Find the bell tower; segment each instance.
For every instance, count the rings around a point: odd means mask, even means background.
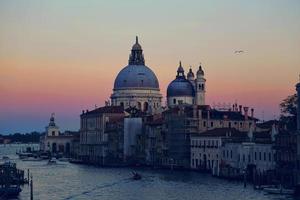
[[[195,89],[196,93],[195,98],[196,99],[195,104],[198,105],[205,105],[205,100],[206,84],[205,86],[206,79],[204,77],[204,70],[203,72],[202,68],[200,64],[198,71],[197,72],[197,76],[195,80]]]
[[[59,136],[59,127],[55,124],[54,113],[52,113],[51,116],[49,124],[46,128],[47,137],[48,136]]]

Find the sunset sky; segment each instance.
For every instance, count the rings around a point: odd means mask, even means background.
[[[255,108],[255,116],[261,119],[271,119],[279,115],[279,102],[288,95],[295,93],[295,87],[300,71],[300,0],[253,0],[249,1],[219,0],[171,1],[149,0],[125,0],[95,1],[53,0],[49,1],[17,0],[0,0],[0,134],[7,134],[17,132],[43,131],[53,111],[56,116],[56,121],[62,130],[78,130],[81,111],[104,105],[104,101],[109,99],[116,75],[128,62],[128,56],[137,34],[143,48],[146,63],[156,74],[159,80],[161,92],[165,97],[167,85],[175,78],[179,60],[181,60],[186,71],[192,66],[195,72],[201,61],[207,81],[207,103],[232,103],[236,101],[240,104]],[[235,54],[234,50],[245,50],[243,54]]]

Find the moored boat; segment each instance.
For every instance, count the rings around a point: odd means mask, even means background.
[[[20,187],[21,186],[3,186],[5,187],[0,187],[0,197],[3,198],[13,197],[17,197],[22,190]]]

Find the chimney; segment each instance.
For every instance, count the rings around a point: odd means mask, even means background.
[[[84,110],[82,110],[82,114],[84,114]]]
[[[248,120],[248,111],[249,107],[244,107],[244,112],[245,120]]]
[[[274,142],[276,138],[277,133],[278,133],[276,128],[275,121],[273,125],[272,123],[271,137],[273,143]]]
[[[242,113],[242,105],[239,105],[239,112]]]
[[[251,108],[251,118],[255,117],[254,116],[254,108]]]
[[[251,143],[253,140],[254,124],[253,126],[253,123],[250,127],[250,128],[247,135],[248,135],[248,136],[250,140]]]

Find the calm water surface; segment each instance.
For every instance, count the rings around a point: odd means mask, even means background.
[[[131,200],[225,200],[268,200],[291,199],[285,196],[271,195],[267,195],[262,191],[255,190],[249,185],[243,189],[243,184],[239,182],[233,182],[214,178],[209,175],[195,172],[183,172],[162,170],[150,170],[142,169],[138,170],[143,176],[142,180],[138,181],[134,181],[130,179],[132,169],[126,168],[99,168],[91,166],[77,165],[59,161],[57,165],[47,165],[47,161],[29,162],[31,161],[20,161],[14,153],[18,150],[26,147],[26,145],[0,145],[0,159],[4,155],[8,155],[13,161],[17,163],[17,167],[25,170],[29,169],[33,176],[34,186],[34,199],[45,200],[81,200],[85,199],[92,200],[122,200],[126,199]],[[29,187],[25,184],[19,198],[21,200],[30,200]]]

